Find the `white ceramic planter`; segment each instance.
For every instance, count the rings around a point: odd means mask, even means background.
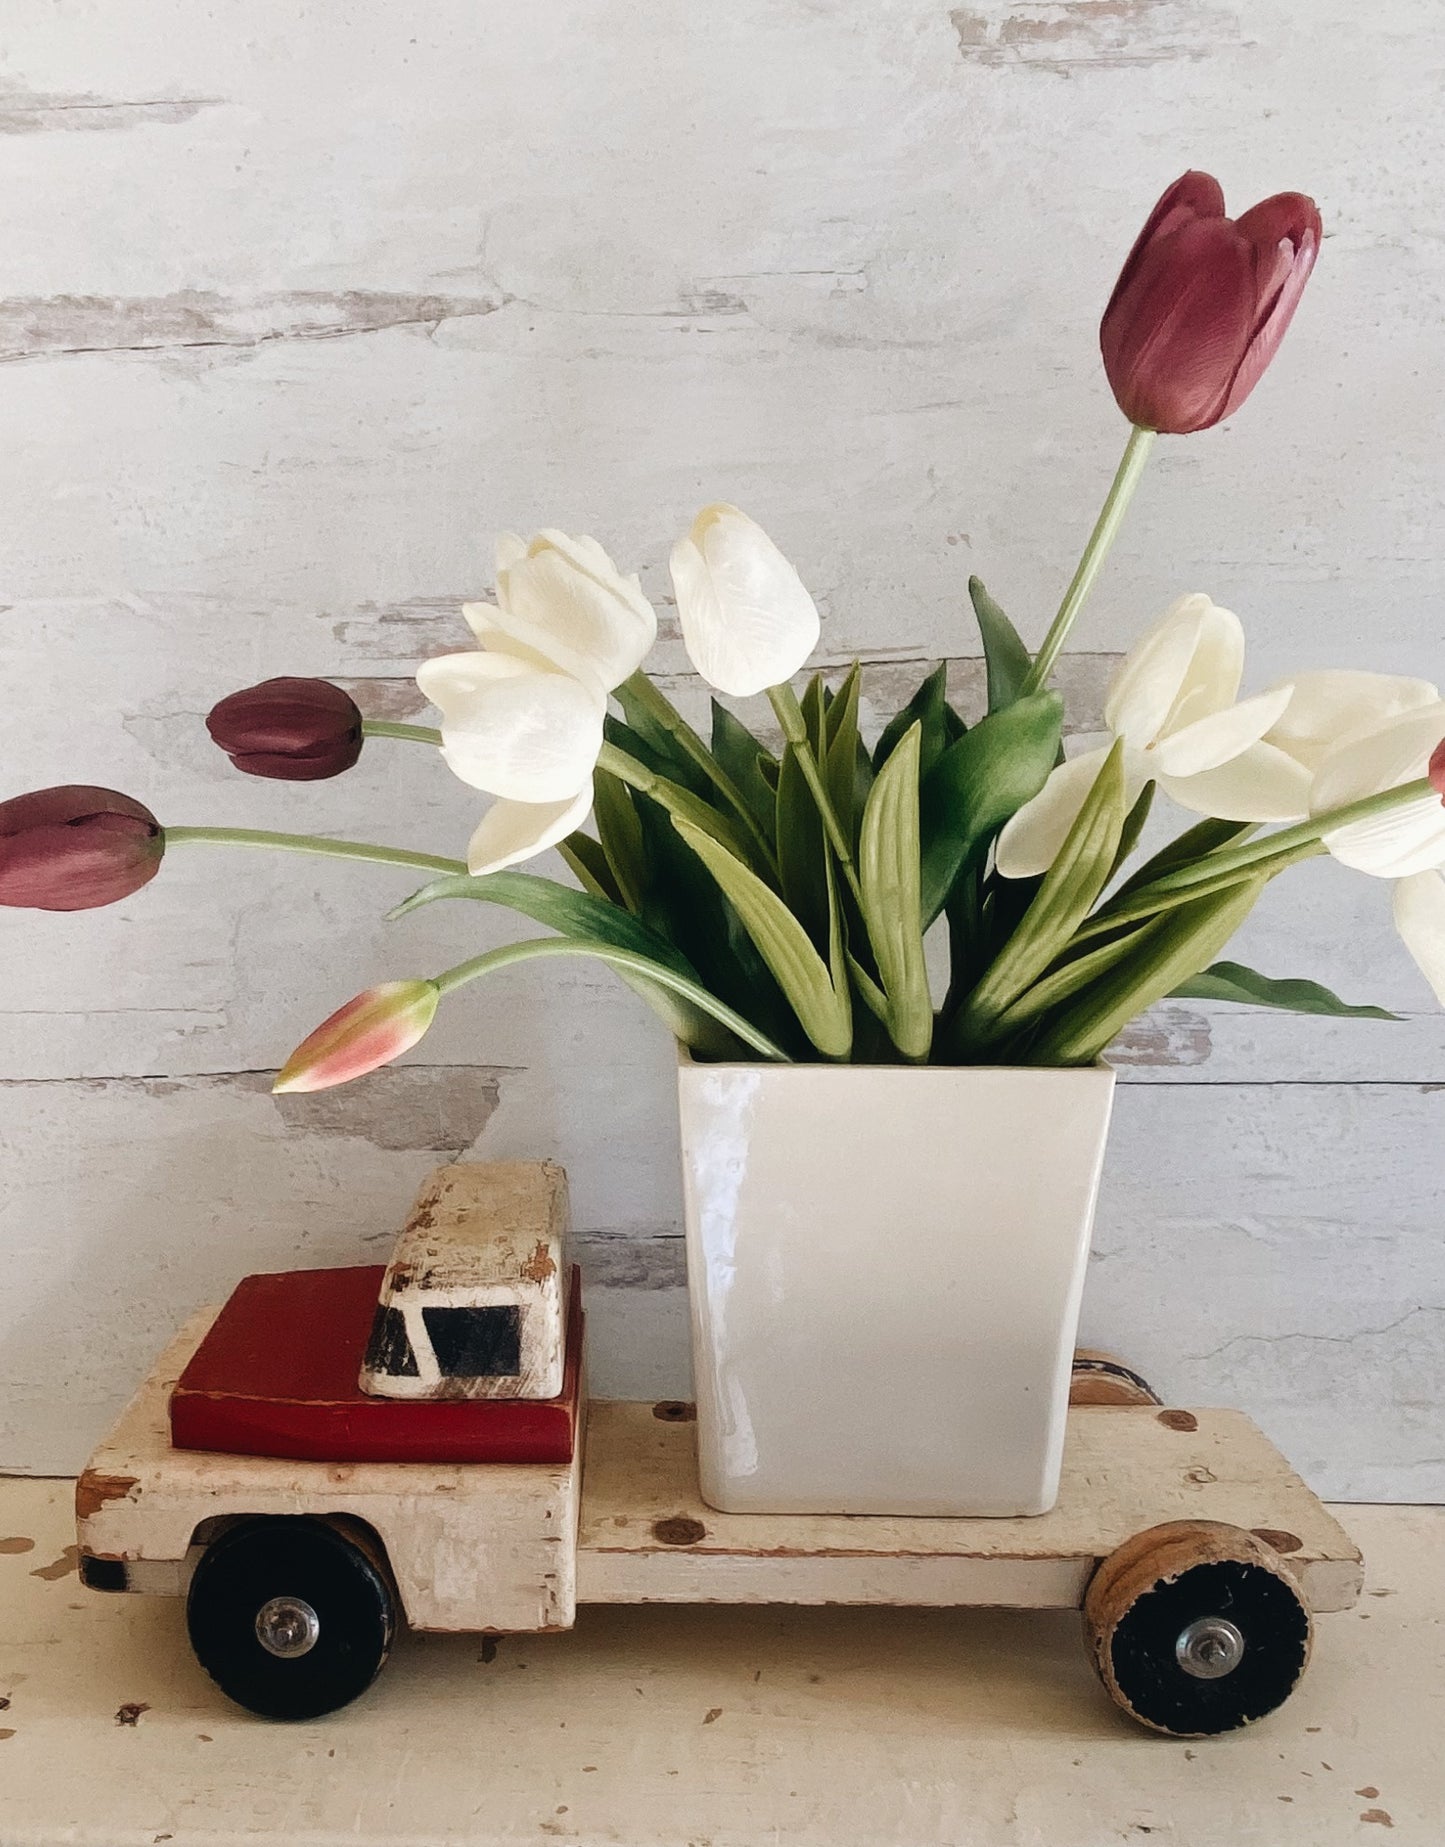
[[[1057,1497],[1072,1353],[1115,1077],[1106,1067],[1074,1069],[736,1065],[695,1065],[684,1058],[678,1075],[702,1495],[722,1511],[1006,1515],[1044,1513]]]

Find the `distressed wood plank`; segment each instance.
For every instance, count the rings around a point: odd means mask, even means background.
[[[578,1596],[582,1602],[696,1602],[979,1603],[1021,1607],[1077,1607],[1095,1564],[1136,1532],[1169,1519],[1210,1519],[1287,1533],[1288,1562],[1317,1610],[1348,1608],[1359,1592],[1359,1550],[1267,1441],[1239,1413],[1203,1412],[1182,1430],[1153,1408],[1071,1410],[1059,1501],[1052,1513],[1032,1517],[978,1519],[725,1514],[702,1501],[697,1484],[694,1424],[660,1417],[652,1405],[594,1401],[588,1411],[588,1450],[578,1548]]]

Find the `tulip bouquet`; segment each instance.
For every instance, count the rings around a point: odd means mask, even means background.
[[[275,847],[410,866],[433,876],[392,915],[448,899],[502,905],[555,933],[495,948],[430,978],[388,982],[352,999],[302,1043],[279,1076],[278,1089],[321,1089],[377,1067],[419,1041],[444,994],[511,964],[554,956],[590,956],[616,970],[696,1058],[1073,1065],[1094,1061],[1135,1015],[1169,994],[1375,1018],[1310,981],[1272,979],[1218,956],[1272,877],[1320,852],[1394,884],[1396,923],[1441,1000],[1445,997],[1445,704],[1430,683],[1361,672],[1311,672],[1242,699],[1243,637],[1238,618],[1200,594],[1182,596],[1128,654],[1109,689],[1104,741],[1065,756],[1062,700],[1047,682],[1096,577],[1157,434],[1203,431],[1235,411],[1258,383],[1289,323],[1318,252],[1320,218],[1308,198],[1281,194],[1231,221],[1215,180],[1189,172],[1165,193],[1130,253],[1101,323],[1103,364],[1130,431],[1121,464],[1051,628],[1033,653],[977,579],[969,586],[987,665],[987,712],[970,724],[951,707],[940,666],[869,747],[860,731],[860,671],[793,689],[819,634],[819,614],[796,570],[753,520],[727,504],[705,507],[670,557],[684,644],[701,678],[729,698],[767,694],[778,728],[767,742],[717,699],[705,740],[641,670],[657,634],[653,607],[596,541],[549,530],[498,544],[495,601],[462,607],[476,645],[423,663],[417,681],[442,718],[439,729],[365,719],[344,691],[320,681],[276,679],[220,701],[208,728],[243,772],[317,780],[351,768],[369,737],[433,748],[454,775],[492,798],[462,861],[325,837],[161,825],[139,802],[100,788],[49,789],[0,804],[0,903],[67,909],[110,903],[147,883],[170,848],[196,844]],[[1139,866],[1129,865],[1156,794],[1196,818]],[[941,998],[929,985],[924,936],[944,921],[950,973]],[[514,869],[555,846],[576,884]]]

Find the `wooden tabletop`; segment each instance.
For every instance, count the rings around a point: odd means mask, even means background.
[[[232,1847],[415,1847],[565,1842],[632,1847],[923,1847],[1235,1847],[1438,1846],[1445,1780],[1440,1750],[1445,1684],[1445,1509],[1355,1507],[1339,1510],[1367,1556],[1369,1579],[1356,1609],[1320,1620],[1315,1658],[1298,1692],[1276,1715],[1244,1733],[1188,1745],[1147,1736],[1110,1706],[1085,1663],[1077,1617],[1068,1612],[741,1607],[582,1608],[573,1634],[491,1642],[464,1636],[404,1636],[379,1684],[352,1708],[316,1723],[279,1727],[229,1706],[192,1660],[177,1600],[84,1593],[74,1573],[70,1483],[0,1480],[0,1758],[0,1841],[7,1847]]]

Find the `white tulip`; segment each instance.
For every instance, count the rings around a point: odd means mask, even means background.
[[[670,569],[685,646],[695,668],[710,685],[727,694],[745,698],[787,681],[802,667],[818,641],[820,625],[817,608],[794,567],[756,523],[732,505],[713,504],[700,511],[688,535],[673,547]]]
[[[589,781],[602,745],[606,697],[600,686],[560,671],[542,670],[515,656],[490,651],[445,655],[424,663],[416,677],[421,691],[442,711],[442,756],[463,782],[506,800],[534,804],[571,803]]]
[[[1399,935],[1431,987],[1438,1001],[1445,1007],[1445,877],[1438,869],[1415,873],[1396,882],[1393,894],[1394,919]]]
[[[998,838],[996,864],[1003,877],[1022,878],[1046,872],[1059,851],[1115,739],[1123,739],[1126,801],[1132,802],[1150,779],[1184,808],[1200,814],[1243,821],[1291,821],[1308,813],[1310,775],[1304,765],[1266,738],[1291,703],[1290,684],[1238,702],[1245,641],[1238,617],[1197,593],[1180,598],[1131,650],[1112,681],[1104,713],[1111,741],[1056,768],[1040,793],[1014,815]]]
[[[532,858],[582,826],[593,804],[593,788],[591,778],[573,798],[549,804],[498,800],[487,811],[470,840],[466,857],[469,872],[476,877]]]
[[[1284,750],[1313,773],[1331,750],[1399,714],[1438,702],[1440,695],[1435,686],[1423,680],[1356,670],[1309,671],[1292,676],[1293,695],[1283,714],[1267,734],[1266,741]]]
[[[497,604],[464,604],[464,615],[487,650],[511,654],[532,664],[545,664],[611,690],[634,673],[656,639],[656,615],[634,576],[624,578],[599,542],[546,528],[527,541],[513,534],[502,534],[496,548]]]
[[[1317,815],[1426,776],[1431,755],[1445,736],[1445,702],[1438,701],[1393,715],[1369,729],[1352,731],[1322,757],[1311,789],[1310,812]],[[1400,879],[1445,866],[1445,807],[1433,792],[1368,819],[1337,828],[1322,836],[1325,845],[1340,862],[1376,877]]]

